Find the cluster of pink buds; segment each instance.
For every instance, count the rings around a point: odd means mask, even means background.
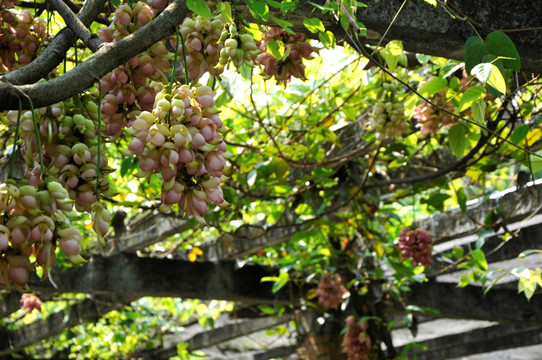
[[[316,292],[319,297],[318,302],[326,309],[337,309],[343,300],[343,296],[346,291],[341,278],[339,274],[334,274],[324,273],[321,278],[317,288]]]
[[[365,321],[363,322],[358,321],[353,315],[347,317],[346,322],[346,331],[343,336],[342,345],[342,351],[347,354],[348,360],[368,360],[372,358],[371,355],[372,354],[371,347],[372,342],[367,332],[368,325]]]
[[[305,66],[302,59],[310,60],[314,57],[311,55],[317,51],[307,40],[305,35],[302,33],[291,34],[280,28],[274,27],[268,27],[266,32],[263,37],[262,41],[259,42],[259,48],[262,53],[257,56],[257,62],[263,66],[263,76],[267,79],[274,77],[277,82],[281,82],[285,84],[290,81],[292,76],[306,81],[305,72]],[[281,59],[277,59],[270,53],[266,51],[266,45],[274,41],[280,41],[284,44],[285,50],[285,58]]]
[[[42,303],[40,299],[37,295],[28,293],[24,293],[21,298],[21,308],[27,310],[28,313],[32,313],[35,310],[41,312],[41,307]]]
[[[12,7],[13,3],[4,1],[0,6],[0,72],[8,72],[27,64],[37,55],[43,44],[46,36],[46,28],[45,21],[37,16],[35,19],[31,12],[27,10],[16,10],[7,6]]]
[[[218,115],[214,100],[214,93],[210,87],[201,85],[193,88],[186,86],[174,88],[170,94],[168,88],[158,94],[152,112],[143,111],[133,123],[129,132],[134,134],[128,148],[132,153],[138,155],[140,171],[137,176],[144,177],[158,172],[163,177],[161,203],[168,208],[177,203],[179,208],[188,213],[192,213],[199,222],[204,223],[203,217],[210,202],[222,207],[229,205],[224,199],[220,183],[224,180],[227,170],[225,158],[229,156],[226,146],[220,133],[226,131]]]
[[[411,229],[404,227],[399,236],[399,242],[398,247],[401,252],[402,259],[412,258],[412,265],[420,265],[429,266],[431,265],[432,249],[431,249],[433,241],[432,237],[426,232],[420,229]]]

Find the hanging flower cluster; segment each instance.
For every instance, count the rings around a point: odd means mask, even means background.
[[[318,51],[310,44],[303,33],[299,33],[291,34],[280,28],[274,27],[268,27],[266,33],[264,33],[263,38],[259,43],[259,48],[262,53],[257,56],[257,60],[263,67],[263,75],[265,80],[274,77],[277,82],[288,83],[292,76],[306,81],[305,72],[305,66],[303,59],[309,60],[313,58],[313,53]],[[284,58],[278,59],[265,49],[271,43],[280,43],[284,48]]]
[[[346,322],[346,331],[343,336],[342,345],[342,351],[347,354],[347,360],[367,360],[371,359],[371,346],[372,342],[367,332],[368,325],[366,321],[360,322],[352,315],[347,317]]]
[[[316,292],[319,297],[318,302],[326,309],[337,309],[343,300],[343,296],[346,291],[341,278],[339,274],[334,274],[324,273],[321,278],[317,288]]]
[[[412,263],[414,266],[418,265],[431,266],[432,249],[431,248],[433,241],[432,237],[426,232],[420,229],[412,229],[404,227],[399,236],[399,242],[398,247],[401,252],[402,259],[412,258]]]

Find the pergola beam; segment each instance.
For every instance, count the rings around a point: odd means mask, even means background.
[[[417,348],[409,352],[409,356],[416,355],[418,360],[426,360],[458,358],[469,355],[493,352],[495,351],[527,346],[540,344],[542,341],[542,327],[529,325],[505,324],[501,324],[493,326],[474,330],[457,334],[450,335],[417,342],[420,345],[424,346],[425,350]],[[405,346],[396,349],[400,352]]]
[[[124,254],[108,257],[95,257],[82,267],[70,269],[64,272],[57,268],[53,268],[50,276],[54,279],[55,287],[48,281],[40,281],[36,276],[32,276],[29,284],[30,288],[37,292],[60,294],[65,293],[112,294],[138,298],[144,296],[194,298],[208,300],[215,299],[237,301],[245,303],[289,303],[290,299],[285,293],[273,294],[271,290],[271,282],[261,283],[261,278],[267,276],[277,276],[276,270],[257,266],[246,266],[236,269],[236,263],[232,261],[225,261],[217,263],[208,262],[204,263],[154,258],[142,258],[135,255]]]
[[[501,288],[494,288],[484,295],[482,287],[470,286],[459,289],[455,283],[446,283],[431,282],[413,286],[406,300],[407,304],[438,309],[439,313],[438,317],[481,320],[516,323],[542,325],[542,298],[534,295],[529,302],[523,294],[518,294],[516,290]]]

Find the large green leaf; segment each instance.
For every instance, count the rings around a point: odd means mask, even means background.
[[[428,97],[445,89],[448,85],[446,79],[440,77],[436,77],[431,80],[424,85],[422,87],[419,91],[420,94],[426,97]]]
[[[467,131],[466,127],[462,124],[455,124],[449,129],[448,133],[448,137],[449,145],[453,154],[458,158],[462,158],[466,143],[466,138],[465,136]]]
[[[289,33],[294,34],[294,31],[289,27],[293,26],[293,24],[287,21],[279,19],[273,16],[271,16],[271,20],[279,26],[284,30]]]
[[[484,88],[478,85],[476,85],[466,90],[461,97],[458,108],[459,112],[463,111],[467,109],[471,106],[473,102],[484,99],[486,92]]]
[[[465,46],[465,56],[464,54],[465,62],[465,67],[468,74],[470,75],[473,68],[481,62],[484,55],[486,51],[483,41],[478,37],[474,36],[466,40]]]
[[[474,102],[473,101],[471,108],[472,113],[474,121],[478,124],[483,125],[485,125],[485,117],[486,103],[482,100],[478,100]]]
[[[269,8],[267,4],[265,2],[261,1],[254,1],[256,2],[252,3],[251,10],[259,17],[266,22],[269,18]]]
[[[526,138],[528,131],[529,133],[530,126],[526,124],[523,124],[515,129],[511,135],[510,137],[510,141],[515,144],[518,145]]]
[[[488,53],[495,55],[500,58],[504,65],[508,68],[515,71],[520,71],[521,67],[521,62],[520,57],[516,48],[513,42],[506,34],[502,32],[497,31],[489,34],[486,39],[485,44]]]

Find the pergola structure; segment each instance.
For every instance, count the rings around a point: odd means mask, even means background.
[[[88,293],[87,298],[60,312],[14,331],[0,328],[0,356],[5,358],[29,345],[85,322],[94,321],[107,313],[144,296],[231,300],[247,306],[262,304],[295,304],[307,289],[300,289],[294,294],[285,290],[273,295],[270,283],[259,282],[262,277],[276,275],[276,269],[248,265],[239,267],[238,259],[287,240],[307,225],[298,225],[294,215],[284,217],[281,223],[273,227],[243,226],[234,233],[225,234],[204,249],[202,260],[194,263],[182,258],[184,254],[175,254],[170,258],[140,257],[137,252],[187,228],[185,220],[151,213],[147,218],[129,225],[125,234],[115,240],[117,250],[112,254],[95,254],[85,266],[63,272],[53,268],[49,281],[40,282],[36,277],[31,278],[30,287],[45,299],[64,293]],[[445,359],[535,345],[542,342],[542,299],[535,295],[529,302],[518,291],[514,277],[504,277],[486,295],[480,286],[456,287],[461,272],[447,269],[437,256],[433,265],[434,275],[429,275],[430,281],[414,287],[406,299],[407,305],[438,309],[438,314],[424,313],[419,317],[422,349],[413,349],[419,359]],[[518,29],[536,28],[542,15],[542,9],[529,3],[515,4],[502,0],[476,2],[456,0],[446,2],[456,19],[441,7],[421,6],[412,2],[406,4],[386,36],[386,40],[401,39],[406,50],[462,60],[465,40],[473,34],[467,19],[479,24],[481,33],[499,29],[510,30],[509,35],[517,46],[525,73],[541,73],[542,31],[537,29],[527,32],[513,31]],[[536,255],[520,260],[517,256],[523,251],[540,247],[539,233],[542,229],[541,206],[542,184],[531,185],[470,204],[466,214],[456,209],[420,221],[419,226],[432,232],[439,243],[438,249],[460,246],[467,249],[474,247],[478,237],[474,235],[489,212],[494,212],[503,219],[502,226],[486,237],[482,249],[486,253],[490,268],[507,270],[522,266],[536,268],[542,259]],[[278,318],[259,317],[226,321],[212,330],[195,331],[188,336],[180,336],[178,342],[188,342],[188,350],[204,349],[219,343],[287,322],[295,316],[309,319],[319,315],[309,312]],[[375,44],[385,32],[402,3],[398,0],[371,2],[371,12],[359,11],[359,18],[368,28],[366,43]],[[20,308],[20,293],[12,292],[0,297],[0,317],[5,317]],[[295,353],[296,346],[289,345],[276,348],[251,352],[251,359],[266,359]],[[138,356],[150,359],[165,359],[175,354],[177,344],[173,343]],[[459,333],[447,334],[438,331],[452,323],[450,319],[469,320],[469,329],[457,327]],[[399,329],[393,329],[392,336],[397,335],[396,345],[398,350],[412,340]],[[386,312],[391,318],[404,316],[404,306],[389,304]],[[288,19],[302,29],[303,6],[297,16]],[[504,230],[515,235],[504,244],[498,233]],[[339,39],[348,40],[338,27],[333,29]],[[422,329],[434,336],[424,335]]]

